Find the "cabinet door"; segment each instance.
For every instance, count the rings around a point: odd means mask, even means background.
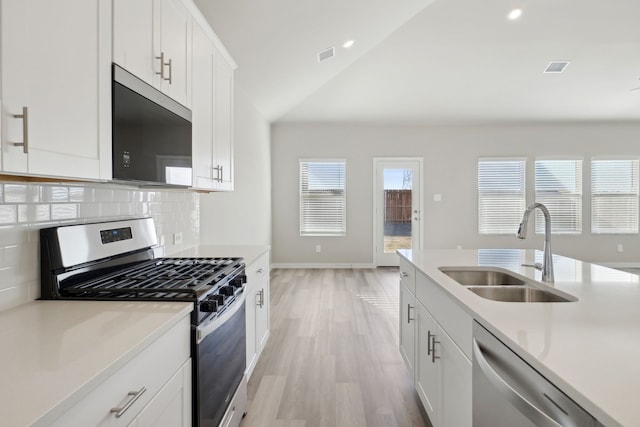
[[[215,142],[214,165],[220,168],[220,181],[216,189],[229,191],[233,189],[233,120],[233,69],[224,59],[222,55],[218,53],[216,62],[215,81]]]
[[[439,413],[438,400],[439,396],[438,385],[438,368],[441,360],[434,357],[441,357],[439,349],[435,349],[434,341],[439,340],[439,335],[438,326],[435,320],[425,308],[422,304],[418,303],[416,318],[416,359],[415,364],[416,368],[415,377],[417,393],[422,403],[433,426],[438,427],[442,425],[439,421]]]
[[[191,32],[192,18],[185,5],[179,0],[158,0],[161,2],[160,11],[159,49],[155,48],[156,56],[164,55],[165,63],[163,71],[164,75],[161,84],[162,90],[169,96],[187,107],[191,106],[190,74],[191,54]]]
[[[258,276],[260,277],[258,295],[259,299],[256,306],[256,341],[257,353],[259,356],[267,342],[269,334],[269,312],[270,302],[269,304],[270,295],[268,275],[268,270],[261,269],[258,270]]]
[[[406,365],[412,379],[414,379],[415,369],[414,363],[415,359],[415,298],[402,281],[400,281],[400,320],[399,347],[401,355]]]
[[[439,341],[437,348],[439,368],[438,379],[438,387],[440,391],[440,403],[439,407],[441,427],[470,427],[472,423],[472,363],[448,335],[439,327],[437,340]]]
[[[256,335],[256,320],[257,304],[259,300],[257,285],[250,288],[247,295],[246,316],[246,372],[248,379],[251,375],[257,362],[258,354],[257,356]],[[247,271],[248,283],[252,282],[252,277]]]
[[[155,73],[160,71],[160,61],[154,57],[154,3],[158,0],[113,0],[113,61],[150,85],[158,86],[161,78]]]
[[[215,185],[212,167],[214,138],[213,134],[214,90],[215,48],[205,32],[198,23],[194,22],[193,26],[192,87],[192,127],[193,149],[193,182],[195,188],[204,189],[214,189]]]
[[[111,175],[110,142],[111,138],[110,101],[111,25],[111,5],[99,0],[69,0],[62,2],[39,0],[5,0],[1,3],[2,71],[3,170],[7,172],[92,179],[109,179]],[[28,126],[23,126],[26,119],[13,117],[23,113],[23,107],[27,108]],[[28,150],[12,144],[22,142],[28,139]]]
[[[186,427],[191,426],[192,421],[191,398],[191,359],[188,359],[185,363],[142,410],[137,417],[129,425],[135,427]]]

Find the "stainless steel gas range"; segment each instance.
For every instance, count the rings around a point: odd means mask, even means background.
[[[225,423],[230,417],[237,421],[246,410],[246,378],[244,374],[246,361],[245,288],[246,279],[243,260],[239,258],[155,258],[154,248],[157,244],[155,227],[152,217],[127,220],[46,228],[40,231],[41,272],[41,299],[168,301],[188,301],[194,304],[192,315],[193,403],[193,425],[199,427],[218,427],[224,418]]]

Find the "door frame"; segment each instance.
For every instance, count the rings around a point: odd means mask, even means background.
[[[378,228],[378,208],[380,200],[377,184],[378,169],[380,165],[384,163],[403,162],[417,162],[418,166],[419,180],[418,196],[419,216],[418,244],[417,248],[412,244],[413,249],[421,249],[424,247],[423,240],[424,233],[422,228],[424,212],[424,188],[423,167],[424,161],[424,157],[373,157],[373,164],[373,233],[372,256],[374,266],[381,266],[378,261],[378,255],[377,246],[382,237]]]

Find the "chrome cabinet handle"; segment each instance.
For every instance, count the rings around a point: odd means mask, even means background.
[[[216,171],[217,171],[215,180],[222,183],[223,179],[222,175],[223,167],[222,165],[218,165],[214,167],[211,168]]]
[[[160,75],[161,79],[167,81],[171,84],[172,74],[171,58],[170,60],[169,58],[169,62],[165,62],[165,56],[164,52],[161,52],[160,56],[155,56],[157,57],[155,58],[160,60],[160,67],[161,65],[160,71],[155,73],[155,74]],[[166,66],[169,66],[169,76],[167,79],[165,76],[164,70]]]
[[[259,293],[260,295],[260,307],[261,309],[264,305],[264,289],[263,287]]]
[[[112,408],[109,412],[116,412],[115,417],[120,418],[146,391],[146,387],[143,386],[140,390],[136,391],[131,391],[127,394],[131,397],[127,403],[123,407],[119,408]]]
[[[262,308],[264,304],[264,288],[262,288],[256,295],[257,299],[256,304],[259,308]]]
[[[435,348],[435,344],[439,344],[440,342],[435,340],[436,336],[435,334],[431,334],[430,338],[432,339],[431,344],[431,351],[432,363],[435,363],[435,360],[441,358],[438,356],[436,356]]]
[[[256,272],[257,274],[261,274],[263,273],[263,269],[261,268],[259,268]]]
[[[405,272],[400,272],[400,276],[403,278],[405,278],[409,276],[409,274]]]
[[[22,146],[24,154],[28,153],[28,107],[24,106],[23,105],[22,114],[14,114],[13,117],[14,118],[23,120],[23,142],[19,143],[12,143],[13,146]]]
[[[427,356],[431,355],[432,350],[431,345],[431,338],[432,336],[429,329],[428,331],[427,348]]]
[[[220,175],[219,180],[221,182],[223,182],[224,177],[223,170],[223,165],[219,165],[219,171]]]
[[[504,378],[497,373],[485,357],[477,341],[474,337],[473,342],[473,358],[488,381],[525,416],[537,426],[546,427],[561,427],[561,424],[558,423],[515,390],[512,386],[507,383]]]
[[[165,65],[168,65],[169,69],[169,78],[164,80],[168,80],[169,84],[172,84],[172,59],[169,59],[169,62]]]
[[[411,310],[412,309],[416,308],[414,307],[413,307],[409,304],[407,304],[408,308],[407,309],[407,323],[410,323],[410,321],[415,320],[415,319],[410,316]]]

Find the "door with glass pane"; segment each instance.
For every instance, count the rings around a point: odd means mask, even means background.
[[[420,189],[422,162],[422,158],[375,158],[374,162],[375,176],[375,198],[374,243],[375,265],[380,266],[398,266],[398,261],[397,249],[420,248],[420,233],[421,211]]]

